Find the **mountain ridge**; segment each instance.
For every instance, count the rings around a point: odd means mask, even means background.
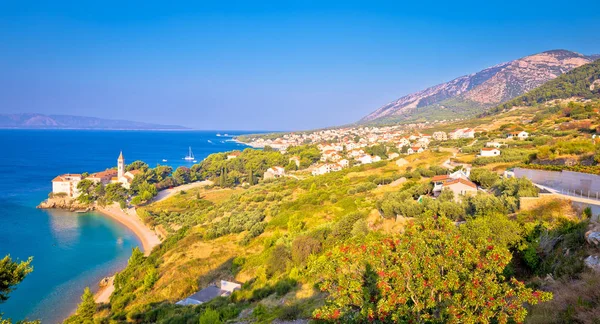
[[[600,55],[586,55],[566,50],[550,50],[494,65],[477,72],[461,76],[452,80],[406,95],[383,106],[358,121],[359,124],[384,122],[396,122],[416,120],[447,119],[466,116],[474,116],[487,109],[512,99],[529,91],[579,66],[590,63],[597,59]]]
[[[176,125],[163,125],[125,120],[107,119],[93,117],[70,115],[49,115],[37,113],[18,113],[14,114],[0,114],[0,128],[5,129],[86,129],[109,130],[189,130],[185,127]]]

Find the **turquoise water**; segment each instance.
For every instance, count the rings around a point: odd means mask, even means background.
[[[17,288],[6,303],[0,304],[0,313],[15,320],[26,319],[40,319],[45,323],[56,323],[61,321],[75,309],[83,289],[87,286],[95,290],[100,279],[111,274],[125,266],[133,247],[142,246],[133,233],[119,223],[96,213],[73,213],[61,211],[38,210],[34,207],[51,191],[51,179],[58,174],[100,171],[115,166],[119,151],[122,150],[127,163],[137,160],[142,160],[153,166],[159,163],[175,167],[194,164],[183,160],[190,145],[198,162],[210,153],[246,148],[242,145],[234,142],[230,138],[216,136],[217,132],[86,131],[66,130],[0,130],[0,141],[2,148],[0,159],[0,258],[9,253],[14,258],[25,259],[32,255],[34,270]],[[229,132],[236,135],[242,132]]]

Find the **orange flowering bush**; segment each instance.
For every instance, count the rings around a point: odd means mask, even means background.
[[[336,247],[315,260],[311,266],[312,275],[319,279],[318,287],[329,295],[327,304],[313,312],[313,319],[330,322],[364,322],[387,323],[405,322],[484,323],[494,322],[507,323],[510,319],[521,323],[527,314],[525,303],[534,304],[552,299],[551,293],[529,289],[521,282],[514,279],[508,280],[501,274],[511,259],[511,253],[504,247],[494,246],[489,240],[474,244],[462,237],[456,226],[446,218],[435,219],[428,217],[420,223],[409,225],[404,234],[389,236],[371,236],[360,242]]]

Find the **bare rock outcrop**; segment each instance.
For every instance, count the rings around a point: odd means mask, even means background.
[[[449,110],[459,113],[467,107],[483,110],[521,95],[575,68],[594,61],[595,56],[586,56],[578,53],[565,50],[553,50],[532,55],[490,67],[475,73],[459,77],[453,80],[402,97],[383,106],[363,118],[360,122],[371,122],[375,120],[391,118],[396,119],[408,119],[419,112],[429,108],[428,113],[444,110]],[[600,84],[594,84],[594,88],[600,86]]]
[[[599,224],[595,222],[591,222],[589,226],[589,230],[585,233],[585,238],[588,244],[592,245],[597,247],[600,246],[600,224]]]
[[[39,204],[36,208],[45,209],[60,209],[72,211],[89,211],[94,209],[94,205],[85,204],[81,203],[75,199],[66,197],[51,197]]]

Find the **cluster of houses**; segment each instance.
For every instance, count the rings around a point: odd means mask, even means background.
[[[133,170],[125,172],[125,161],[122,152],[121,152],[117,160],[117,169],[111,169],[91,174],[85,177],[81,174],[65,174],[55,177],[52,181],[52,193],[55,195],[65,195],[70,198],[75,198],[81,194],[77,188],[80,181],[85,179],[97,183],[105,185],[112,183],[119,183],[128,190],[135,176],[142,172],[139,170]]]
[[[353,145],[360,147],[381,143],[397,142],[407,134],[413,133],[418,134],[420,128],[431,126],[432,123],[425,123],[379,127],[361,127],[330,129],[308,132],[282,134],[279,138],[265,138],[261,137],[251,138],[247,144],[254,147],[262,147],[269,146],[279,150],[285,151],[288,147],[307,144],[330,143],[336,143],[342,145],[346,145],[348,150],[353,149]],[[439,131],[427,136],[429,140],[445,141],[449,138],[448,134]]]
[[[487,144],[482,149],[481,147],[479,155],[481,157],[491,157],[500,156],[501,154],[500,148],[506,145],[506,144],[495,141],[485,143]],[[516,132],[511,132],[506,135],[506,139],[520,140],[529,138],[529,133],[525,131],[514,131]]]

